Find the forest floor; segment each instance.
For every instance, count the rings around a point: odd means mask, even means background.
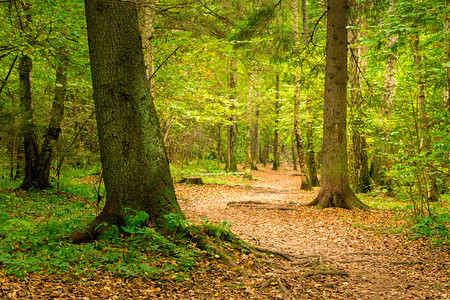
[[[406,225],[403,210],[384,210],[354,211],[332,208],[320,210],[291,203],[305,204],[314,199],[318,192],[318,187],[311,191],[303,191],[299,189],[301,179],[290,165],[282,165],[281,170],[273,171],[268,167],[259,166],[260,170],[253,172],[253,180],[233,185],[178,185],[177,190],[179,201],[185,214],[191,216],[192,220],[207,218],[213,222],[227,222],[233,224],[231,230],[244,240],[266,248],[273,249],[289,254],[291,260],[268,262],[266,268],[251,273],[243,284],[247,288],[232,292],[227,296],[222,293],[222,299],[257,298],[334,299],[450,299],[450,247],[433,247],[423,239],[413,239],[403,230]],[[228,202],[244,202],[249,201],[271,203],[252,207],[227,207]],[[222,290],[221,286],[229,282],[214,282],[215,289]],[[266,287],[269,282],[270,290]]]
[[[203,175],[206,185],[176,184],[177,199],[190,222],[197,223],[214,222],[230,228],[239,238],[267,251],[263,256],[259,252],[231,251],[237,268],[231,266],[209,252],[200,251],[196,265],[183,280],[178,280],[172,275],[155,280],[147,277],[122,277],[99,270],[90,275],[78,274],[47,274],[43,272],[29,273],[25,279],[19,279],[13,276],[0,275],[0,299],[369,299],[450,299],[450,245],[437,246],[432,244],[429,239],[412,237],[408,230],[406,203],[397,203],[399,210],[389,203],[381,202],[379,197],[366,196],[363,200],[377,207],[388,207],[392,209],[374,209],[367,211],[353,211],[333,208],[320,210],[302,205],[314,199],[318,192],[318,187],[312,191],[303,191],[299,189],[301,178],[291,165],[283,164],[279,171],[273,171],[268,167],[257,166],[261,169],[253,172],[253,179],[245,179],[241,176],[213,175]],[[250,207],[236,206],[236,202],[252,203]]]

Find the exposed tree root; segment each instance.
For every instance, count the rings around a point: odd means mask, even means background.
[[[291,293],[289,291],[282,282],[280,278],[278,277],[270,277],[270,278],[263,282],[261,286],[262,289],[266,288],[272,285],[277,285],[280,290],[284,294],[283,299],[291,299],[292,297]]]
[[[349,187],[341,191],[331,191],[331,188],[327,189],[326,187],[322,187],[317,197],[312,201],[305,206],[315,206],[320,209],[331,207],[343,208],[346,209],[360,209],[364,210],[370,208],[360,201]]]
[[[252,247],[256,250],[261,252],[274,254],[282,257],[289,261],[294,261],[294,258],[288,254],[281,251],[275,250],[277,249],[272,249],[256,246]]]
[[[255,209],[279,210],[299,210],[299,204],[292,202],[284,204],[276,204],[267,202],[249,201],[234,201],[227,203],[228,208],[229,207],[249,207]]]
[[[379,252],[365,251],[362,251],[358,252],[354,252],[342,253],[336,256],[356,255],[365,256],[365,255],[369,256],[373,255],[373,256],[377,255],[382,256],[390,256],[393,254],[383,252]]]
[[[302,277],[306,277],[318,275],[339,276],[348,276],[348,274],[346,271],[342,270],[325,270],[327,271],[321,270],[312,270],[305,272],[302,276]]]

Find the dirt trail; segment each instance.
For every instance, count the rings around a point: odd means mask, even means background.
[[[339,209],[331,209],[317,210],[313,208],[298,206],[298,211],[227,207],[227,203],[234,201],[256,201],[283,204],[292,202],[303,204],[313,200],[319,189],[309,192],[299,190],[300,178],[289,166],[283,165],[281,170],[276,172],[266,168],[253,172],[254,179],[247,183],[233,186],[217,185],[177,185],[177,192],[182,210],[194,220],[198,216],[206,217],[212,221],[233,223],[232,230],[243,239],[266,248],[276,249],[297,256],[318,256],[311,260],[310,268],[318,264],[322,269],[345,270],[349,276],[336,276],[320,275],[304,277],[305,267],[296,267],[288,264],[274,268],[277,277],[283,281],[287,291],[279,297],[291,297],[297,299],[450,299],[450,257],[448,249],[432,249],[419,240],[411,240],[403,234],[389,233],[388,228],[403,225],[399,213],[388,211],[374,211],[358,212]],[[256,287],[252,294],[253,298],[263,298]],[[267,277],[267,274],[254,274],[255,281],[259,277]]]

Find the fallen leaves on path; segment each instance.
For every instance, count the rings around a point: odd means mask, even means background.
[[[226,222],[234,224],[231,229],[244,240],[265,247],[285,252],[295,257],[311,257],[304,265],[311,268],[309,276],[305,276],[305,268],[296,267],[289,263],[273,266],[269,276],[265,274],[254,275],[276,283],[282,281],[287,294],[298,299],[450,299],[450,256],[447,248],[432,248],[420,240],[412,240],[403,233],[393,233],[395,228],[406,226],[401,212],[373,210],[369,211],[352,211],[343,209],[329,208],[321,210],[298,205],[293,210],[277,209],[263,209],[236,204],[260,202],[264,206],[271,204],[276,208],[308,203],[317,195],[318,189],[309,192],[300,190],[300,176],[294,176],[296,171],[289,171],[285,165],[283,170],[275,172],[266,167],[252,173],[255,180],[250,180],[245,184],[232,186],[218,185],[178,185],[177,190],[183,211],[194,220],[203,221],[197,216],[205,217],[214,222]],[[345,271],[348,276],[327,276],[328,269]]]
[[[392,229],[406,226],[402,213],[384,210],[356,211],[329,208],[321,210],[300,205],[313,200],[319,190],[305,191],[299,190],[301,177],[284,165],[281,170],[275,172],[265,167],[253,172],[254,180],[243,181],[234,177],[229,178],[233,185],[176,185],[178,199],[185,214],[194,222],[205,222],[205,218],[215,222],[232,224],[232,231],[244,240],[254,244],[268,255],[253,253],[234,253],[238,264],[245,272],[237,272],[218,259],[211,259],[206,252],[201,252],[197,268],[191,271],[187,280],[179,282],[174,279],[153,280],[146,278],[123,278],[99,272],[87,278],[76,279],[70,274],[49,275],[41,274],[30,274],[24,281],[14,277],[0,276],[0,299],[359,299],[450,299],[450,259],[449,248],[433,248],[420,239],[411,240],[406,234]],[[264,202],[269,208],[240,207],[226,206],[231,202],[247,202]],[[271,209],[290,206],[296,208],[289,210]]]

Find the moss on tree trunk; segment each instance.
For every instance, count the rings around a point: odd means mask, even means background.
[[[346,106],[347,102],[347,20],[348,4],[347,0],[328,0],[327,36],[326,57],[325,85],[323,127],[322,157],[323,163],[321,174],[321,188],[317,198],[307,205],[320,207],[321,208],[332,207],[338,207],[350,209],[357,208],[364,208],[365,206],[355,195],[349,186],[348,175],[347,148],[346,126],[347,112]]]
[[[138,19],[138,3],[104,0],[86,0],[86,9],[89,46],[97,123],[106,194],[106,202],[102,212],[86,229],[76,232],[71,236],[74,242],[89,241],[98,237],[102,229],[96,226],[104,222],[121,226],[124,222],[124,209],[129,208],[134,210],[147,212],[151,221],[158,229],[165,230],[163,216],[172,212],[182,214],[176,198],[168,162],[158,119],[148,86],[140,37]]]

